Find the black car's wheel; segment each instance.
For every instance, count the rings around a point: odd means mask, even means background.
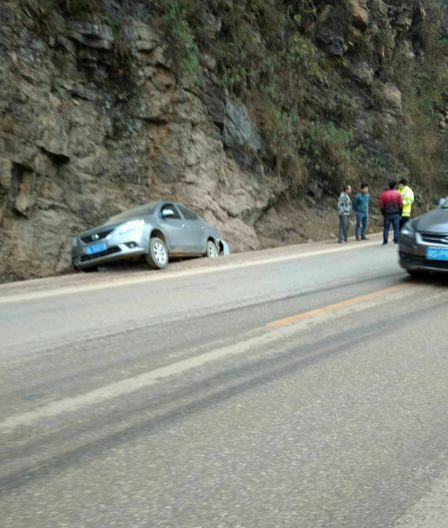
[[[409,270],[408,268],[407,273],[413,278],[422,278],[426,276],[428,272],[426,272],[423,270]]]
[[[99,271],[97,266],[92,266],[94,267],[85,268],[80,271],[88,273],[93,272],[97,272]]]
[[[163,269],[168,265],[169,259],[168,251],[165,242],[161,239],[157,237],[153,237],[150,241],[148,254],[145,255],[146,262],[151,269]]]
[[[219,252],[218,248],[213,240],[209,240],[207,241],[206,252],[206,256],[210,258],[215,258],[219,256]]]

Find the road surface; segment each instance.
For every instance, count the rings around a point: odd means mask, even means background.
[[[382,248],[377,239],[364,243],[307,245],[207,261],[183,262],[161,273],[136,269],[55,278],[0,287],[0,525],[4,528],[281,528],[443,528],[448,526],[448,350],[447,281],[439,276],[415,283],[398,267],[395,247]]]

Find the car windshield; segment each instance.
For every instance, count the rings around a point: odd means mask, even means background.
[[[153,202],[124,212],[109,218],[104,225],[108,225],[120,223],[150,215],[154,214],[156,207],[158,202]]]
[[[442,206],[442,209],[448,209],[448,198],[446,198]]]

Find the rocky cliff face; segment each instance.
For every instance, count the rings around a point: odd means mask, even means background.
[[[190,205],[222,230],[234,250],[251,249],[329,235],[337,218],[330,206],[343,180],[359,181],[366,178],[380,189],[389,175],[411,174],[424,191],[431,176],[431,192],[443,185],[439,168],[445,161],[444,131],[447,115],[443,105],[445,93],[424,93],[434,74],[441,86],[445,39],[435,21],[440,15],[437,3],[398,2],[394,6],[378,0],[370,2],[308,2],[298,11],[294,2],[187,1],[148,2],[16,1],[3,1],[0,21],[0,274],[5,280],[41,276],[62,272],[69,268],[70,236],[128,207],[161,197],[173,197]],[[421,132],[424,155],[431,156],[431,169],[419,165],[407,148]],[[439,46],[436,73],[428,73],[424,46]],[[407,72],[407,82],[399,77]]]

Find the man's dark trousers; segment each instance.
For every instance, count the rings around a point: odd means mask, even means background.
[[[394,231],[394,243],[398,245],[398,239],[400,227],[400,214],[384,214],[384,227],[383,240],[383,244],[387,244],[388,242],[390,227],[392,224]]]
[[[356,216],[356,220],[355,235],[357,240],[366,238],[366,234],[368,222],[368,214],[366,213],[358,213],[357,211]]]
[[[340,223],[339,224],[339,242],[342,242],[347,241],[350,221],[350,217],[347,215],[340,215],[339,218]]]

